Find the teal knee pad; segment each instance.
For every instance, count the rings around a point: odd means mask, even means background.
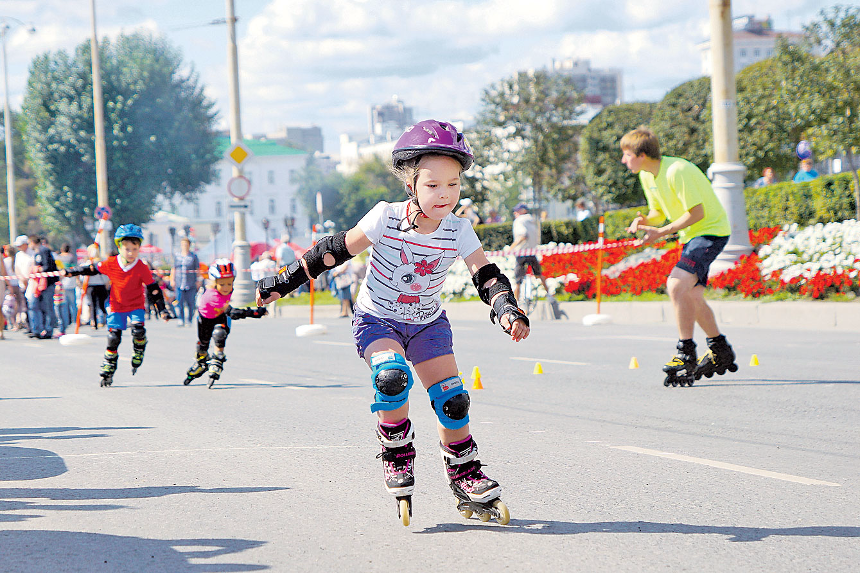
[[[408,399],[408,395],[413,383],[411,371],[403,356],[394,352],[387,352],[374,355],[371,359],[372,381],[375,391],[375,401],[371,405],[371,412],[384,411],[392,411],[404,405]]]
[[[467,391],[464,387],[462,381],[457,375],[444,380],[432,386],[428,390],[432,406],[440,422],[445,428],[455,430],[461,428],[469,423],[469,415],[470,399]]]

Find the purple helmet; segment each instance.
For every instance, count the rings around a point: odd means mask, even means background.
[[[473,162],[473,155],[463,135],[450,123],[433,120],[424,120],[408,128],[396,143],[392,153],[394,168],[398,169],[407,161],[427,153],[433,153],[451,156],[460,162],[464,170],[468,170]]]

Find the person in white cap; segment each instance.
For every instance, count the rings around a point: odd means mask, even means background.
[[[19,308],[19,321],[23,321],[25,316],[27,317],[26,325],[28,333],[32,334],[33,332],[31,319],[26,311],[29,307],[29,302],[32,297],[36,286],[36,282],[30,282],[29,276],[34,263],[34,257],[29,253],[28,244],[28,237],[25,235],[19,235],[15,240],[14,245],[17,251],[14,263],[14,272],[18,279],[19,287],[20,291],[25,297],[27,305]]]

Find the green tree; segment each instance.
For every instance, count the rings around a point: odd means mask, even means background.
[[[810,100],[810,112],[812,126],[809,131],[815,148],[821,150],[826,157],[842,152],[854,181],[856,216],[860,220],[860,181],[854,156],[860,149],[860,65],[860,7],[838,6],[819,12],[819,19],[804,28],[810,44],[827,53],[820,58],[811,57],[804,60],[808,81],[806,91]]]
[[[215,116],[212,102],[206,98],[195,71],[185,72],[181,53],[162,38],[137,33],[100,43],[105,111],[105,134],[110,205],[115,223],[147,222],[154,211],[159,197],[193,199],[203,184],[211,182],[213,164],[219,159],[213,127]],[[38,203],[44,224],[55,231],[72,233],[79,240],[89,236],[84,224],[92,220],[96,204],[96,179],[90,43],[84,42],[71,55],[64,51],[43,54],[32,61],[23,109],[26,126],[24,140],[29,158],[38,182]]]
[[[648,125],[651,120],[655,104],[649,103],[630,103],[606,107],[590,121],[583,131],[581,141],[582,174],[586,185],[591,191],[599,212],[603,212],[602,205],[609,203],[626,205],[642,202],[644,196],[637,176],[630,172],[620,161],[621,153],[618,142],[625,133],[642,125]]]
[[[467,184],[468,188],[485,194],[492,192],[508,195],[509,189],[496,183],[502,179],[532,187],[535,204],[540,205],[549,195],[562,200],[570,199],[576,196],[578,137],[583,127],[576,122],[580,114],[578,108],[581,98],[572,79],[564,74],[551,74],[545,71],[520,72],[484,89],[472,141],[476,155],[476,168],[469,175],[480,180],[497,181],[486,185]],[[491,198],[478,195],[474,198],[478,201]]]
[[[764,167],[771,167],[779,174],[786,174],[797,166],[794,146],[801,138],[802,134],[809,124],[808,118],[798,116],[789,101],[790,95],[785,92],[781,79],[777,58],[771,58],[744,68],[737,76],[738,133],[740,161],[748,168],[747,177],[753,179],[762,173]]]
[[[686,159],[695,164],[705,172],[711,164],[713,155],[711,112],[711,90],[709,77],[702,77],[682,84],[669,91],[654,109],[650,127],[658,137],[662,154]]]
[[[38,210],[33,209],[35,200],[35,181],[29,165],[26,159],[24,146],[22,138],[22,120],[21,115],[11,111],[13,130],[13,140],[12,145],[14,162],[16,225],[18,234],[38,233],[42,231],[38,218]],[[9,221],[7,179],[6,148],[1,144],[3,162],[0,166],[0,208],[0,244],[5,243],[5,239],[9,237]],[[3,125],[4,119],[0,114],[0,125]]]

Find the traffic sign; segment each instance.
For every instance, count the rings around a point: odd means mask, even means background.
[[[249,179],[242,175],[231,177],[229,181],[228,179],[227,188],[228,193],[233,197],[240,200],[244,199],[250,193],[251,183]]]
[[[247,212],[250,208],[250,201],[233,201],[228,203],[228,209],[231,211]]]
[[[230,147],[225,155],[225,159],[238,168],[241,168],[242,166],[253,154],[249,148],[243,142],[238,142]]]
[[[98,206],[95,211],[94,214],[97,219],[102,219],[109,220],[112,214],[111,209],[107,206]]]

